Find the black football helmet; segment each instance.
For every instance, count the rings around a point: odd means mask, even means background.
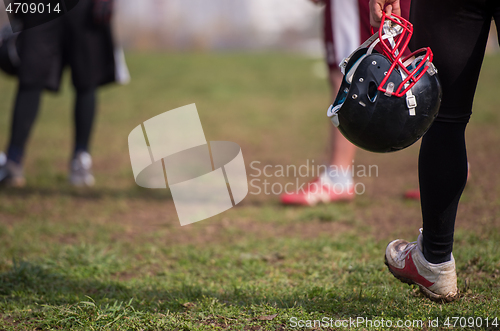
[[[340,65],[344,77],[335,101],[328,110],[328,115],[344,136],[355,145],[372,152],[390,152],[403,149],[415,143],[429,128],[437,115],[441,101],[442,91],[436,69],[432,63],[433,55],[430,48],[423,48],[404,56],[413,31],[412,23],[396,15],[386,16],[384,13],[379,31],[371,37],[347,58]],[[382,49],[379,53],[375,48]]]

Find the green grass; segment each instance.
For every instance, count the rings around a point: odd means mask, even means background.
[[[72,91],[68,83],[59,96],[45,94],[42,109],[30,142],[26,163],[28,188],[17,190],[0,189],[0,330],[275,330],[308,329],[336,330],[342,327],[293,328],[293,321],[329,318],[340,320],[363,318],[371,320],[422,321],[440,319],[440,330],[446,318],[476,316],[490,321],[500,317],[500,223],[500,179],[496,173],[498,143],[500,56],[487,56],[468,136],[471,179],[462,200],[454,250],[462,296],[455,304],[436,304],[424,298],[415,289],[392,278],[383,263],[383,252],[388,240],[402,236],[415,241],[419,224],[419,204],[400,199],[401,191],[416,185],[416,160],[418,145],[391,155],[377,155],[359,151],[356,163],[379,165],[379,178],[361,178],[368,191],[350,204],[322,205],[312,208],[283,208],[275,195],[249,195],[240,206],[196,224],[180,227],[169,191],[140,189],[134,184],[129,162],[126,136],[136,125],[162,112],[195,102],[208,140],[231,140],[241,145],[247,168],[254,159],[269,165],[305,164],[307,159],[322,162],[330,125],[325,115],[329,100],[328,85],[311,73],[316,61],[294,55],[272,54],[190,54],[134,53],[127,55],[133,80],[129,86],[106,88],[100,93],[101,104],[92,149],[98,186],[90,190],[75,190],[66,184],[66,172],[72,137],[71,120]],[[0,147],[6,144],[15,81],[0,76]],[[361,324],[356,329],[390,329]],[[270,178],[271,182],[284,183],[288,178]],[[422,329],[416,325],[408,329]]]

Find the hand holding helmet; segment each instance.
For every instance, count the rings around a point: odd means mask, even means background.
[[[428,130],[438,112],[442,93],[436,69],[432,63],[432,51],[428,48],[422,48],[408,55],[404,55],[413,32],[412,24],[403,18],[393,14],[387,17],[384,12],[379,30],[340,64],[344,78],[335,101],[328,110],[328,115],[334,124],[348,140],[359,147],[374,152],[390,152],[400,150],[413,144]]]
[[[383,13],[390,15],[394,14],[401,17],[401,9],[399,0],[370,0],[369,4],[370,10],[370,24],[377,28],[380,26],[382,18]]]

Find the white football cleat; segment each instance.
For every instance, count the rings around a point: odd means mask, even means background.
[[[70,169],[70,173],[69,180],[72,185],[76,187],[92,187],[95,183],[95,179],[93,175],[91,170],[92,166],[92,158],[88,152],[79,152],[71,162]]]
[[[295,192],[282,194],[280,198],[282,204],[287,205],[292,205],[313,206],[321,202],[326,203],[344,201],[349,201],[353,200],[355,196],[354,185],[327,184],[323,182],[318,178],[313,181],[308,183],[305,189],[302,189]]]
[[[447,262],[436,264],[431,263],[426,260],[423,254],[423,237],[420,233],[417,242],[410,242],[400,239],[395,240],[388,244],[385,254],[385,264],[388,266],[389,270],[396,278],[405,283],[418,285],[422,293],[433,301],[442,302],[451,302],[459,297],[459,291],[457,287],[457,277],[454,258],[451,254],[451,260]]]
[[[10,187],[21,188],[26,185],[26,180],[23,173],[23,167],[20,165],[4,157],[1,157],[0,162],[1,162],[0,167],[0,185],[4,185]]]

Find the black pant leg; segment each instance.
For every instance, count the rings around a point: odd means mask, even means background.
[[[20,164],[24,155],[25,146],[38,112],[42,87],[25,87],[20,84],[16,97],[11,125],[11,134],[7,154],[8,159]]]

